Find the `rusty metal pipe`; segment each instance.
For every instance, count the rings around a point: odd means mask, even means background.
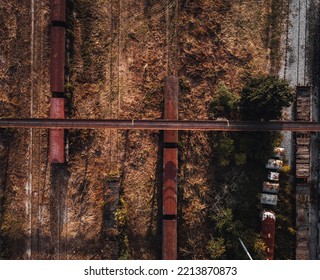
[[[178,113],[179,81],[178,77],[172,76],[166,77],[166,81],[164,89],[164,118],[162,119],[169,120],[178,120]],[[163,139],[164,143],[178,143],[178,131],[174,130],[166,130],[163,135]]]
[[[162,225],[162,251],[163,259],[166,260],[176,260],[177,258],[177,220],[173,219],[175,220],[163,220]]]
[[[51,0],[51,22],[65,22],[66,20],[66,0]]]
[[[62,93],[64,92],[65,66],[65,28],[60,26],[51,26],[51,32],[50,36],[51,44],[50,42],[51,47],[50,70],[50,91],[53,93]]]
[[[261,122],[237,121],[225,121],[203,120],[130,120],[108,119],[35,119],[4,119],[0,119],[0,127],[5,128],[52,128],[75,129],[125,129],[148,130],[190,130],[213,131],[295,131],[305,131],[320,132],[320,122],[305,122],[283,121]]]
[[[64,163],[64,130],[62,129],[52,128],[54,129],[50,129],[49,137],[50,141],[49,153],[50,155],[50,163]],[[64,105],[65,99],[63,98],[50,98],[50,118],[56,119],[60,119],[64,118],[65,114],[64,109]]]

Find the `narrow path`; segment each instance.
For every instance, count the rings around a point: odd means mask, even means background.
[[[121,10],[123,7],[121,1],[115,0],[111,0],[110,3],[111,18],[110,21],[110,31],[111,41],[109,53],[109,59],[107,83],[105,83],[109,85],[107,90],[108,92],[108,102],[109,106],[107,114],[108,118],[112,119],[116,119],[119,114],[121,104],[120,85],[120,57],[122,52],[121,49],[121,35],[122,33]],[[109,130],[107,136],[107,141],[109,149],[110,167],[109,172],[118,172],[119,166],[118,162],[119,146],[119,136],[117,132]]]
[[[309,6],[308,1],[300,0],[291,0],[289,7],[289,12],[287,28],[287,40],[286,53],[287,51],[286,60],[283,66],[287,68],[281,70],[283,76],[292,86],[301,85],[306,85],[310,82],[307,75],[307,71],[306,44],[307,46],[306,38],[308,37],[307,22],[307,18]]]
[[[38,129],[30,129],[29,135],[28,156],[28,179],[26,185],[26,212],[28,221],[28,225],[27,229],[28,233],[28,238],[26,246],[26,258],[31,259],[36,258],[40,248],[40,236],[41,214],[42,208],[40,196],[41,190],[44,190],[40,183],[44,180],[45,172],[43,174],[42,163],[43,159],[42,154],[42,147],[46,146],[46,131],[42,131]],[[44,7],[42,1],[32,0],[30,6],[31,25],[30,40],[30,113],[30,118],[41,117],[42,116],[41,100],[45,99],[43,92],[43,46],[43,11]]]
[[[28,180],[26,184],[26,211],[28,218],[28,233],[29,237],[27,241],[26,248],[26,255],[28,259],[31,259],[32,233],[32,190],[33,172],[32,174],[33,166],[33,129],[30,129],[29,136],[28,157],[28,161],[29,173]],[[35,25],[34,27],[35,11],[35,0],[31,0],[31,21],[30,54],[31,54],[30,59],[30,117],[33,118],[33,109],[34,87],[34,41]]]

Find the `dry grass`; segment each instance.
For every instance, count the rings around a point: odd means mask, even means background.
[[[73,87],[72,108],[72,118],[103,118],[158,119],[162,117],[163,95],[162,89],[165,76],[174,73],[183,78],[180,94],[179,119],[207,119],[209,106],[220,80],[235,92],[239,91],[248,74],[267,73],[270,69],[270,53],[265,44],[265,22],[270,9],[271,0],[257,1],[198,0],[181,2],[178,8],[175,1],[126,1],[126,5],[119,6],[119,1],[104,0],[98,1],[78,0],[72,17],[74,42],[72,57],[70,83]],[[161,151],[159,147],[160,134],[146,131],[113,132],[107,131],[70,131],[70,160],[67,167],[70,176],[66,184],[64,206],[64,220],[61,230],[62,241],[68,245],[65,249],[70,259],[112,258],[120,243],[126,248],[123,257],[142,259],[160,258],[161,236],[159,209],[161,189]],[[214,184],[211,147],[208,133],[184,133],[180,134],[179,209],[179,251],[182,258],[206,259],[206,246],[210,238],[211,226],[207,219],[207,207],[211,200],[207,193],[214,193]],[[3,104],[0,116],[28,117],[30,92],[29,73],[30,66],[29,41],[30,28],[29,6],[15,1],[15,5],[0,5],[0,13],[8,16],[1,17],[0,48],[5,57],[0,56],[0,100]],[[3,223],[8,233],[17,226],[26,235],[24,211],[26,173],[19,170],[27,170],[27,154],[28,132],[19,131],[10,157],[6,211],[18,211],[16,221]],[[103,218],[104,196],[108,186],[107,182],[111,173],[120,175],[120,193],[127,210],[121,234],[117,229],[103,229]],[[38,183],[42,188],[43,210],[40,224],[43,235],[47,237],[55,230],[50,228],[50,202],[53,195],[44,162],[47,156],[47,143],[44,143],[41,151],[42,165],[41,178]],[[48,113],[48,70],[49,60],[48,37],[44,35],[43,65],[43,92],[40,96],[38,115],[46,117]],[[44,34],[49,34],[47,22],[43,28]],[[48,248],[41,244],[45,249],[39,256],[44,256]],[[105,231],[108,239],[101,238]],[[48,12],[49,1],[44,4]],[[49,257],[57,257],[54,253]],[[15,203],[20,205],[17,209]]]

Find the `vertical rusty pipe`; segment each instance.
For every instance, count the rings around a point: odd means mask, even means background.
[[[57,119],[64,119],[64,98],[54,98],[55,94],[60,94],[57,96],[64,96],[65,86],[65,70],[66,48],[66,0],[51,0],[51,10],[50,21],[51,19],[50,38],[51,53],[50,62],[50,88],[53,98],[50,99],[50,118]],[[49,149],[50,163],[64,163],[64,129],[50,129]]]
[[[51,49],[50,72],[50,91],[53,93],[64,93],[64,84],[65,52],[65,27],[57,26],[51,26]]]
[[[66,0],[51,0],[51,22],[58,22],[65,23],[66,19]]]
[[[167,120],[178,120],[178,102],[179,86],[179,82],[178,78],[173,76],[170,76],[166,78],[166,79],[164,91],[164,119]],[[178,143],[178,131],[164,131],[164,143]]]
[[[177,178],[178,156],[178,152],[177,148],[164,148],[163,159],[163,215],[177,215]]]
[[[164,218],[163,222],[162,227],[162,241],[163,239],[162,246],[162,251],[163,259],[166,260],[173,260],[177,259],[177,220],[165,220]]]
[[[50,129],[50,146],[49,150],[50,159],[50,163],[64,163],[64,129]],[[64,117],[64,98],[50,98],[50,118],[57,119],[63,119]]]
[[[178,151],[177,147],[178,141],[178,131],[167,130],[169,131],[164,131],[164,135],[163,166],[163,192],[162,196],[163,200],[162,244],[162,258],[166,260],[172,260],[177,259],[177,181],[178,159]],[[178,120],[178,101],[179,85],[178,78],[170,75],[166,80],[164,91],[164,120]]]

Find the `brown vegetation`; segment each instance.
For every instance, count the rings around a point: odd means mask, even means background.
[[[268,73],[271,68],[269,44],[265,44],[266,32],[265,26],[271,12],[271,0],[255,1],[204,0],[168,1],[133,1],[106,0],[102,1],[74,0],[68,20],[68,37],[70,41],[71,56],[69,61],[70,79],[68,83],[69,116],[73,118],[104,118],[157,119],[162,118],[163,86],[165,77],[172,74],[180,76],[179,119],[208,119],[210,104],[220,82],[224,82],[237,94],[249,74]],[[69,131],[69,160],[66,165],[54,171],[47,163],[47,132],[34,130],[33,145],[30,149],[30,133],[26,130],[16,130],[0,156],[7,174],[0,174],[5,185],[0,191],[0,196],[6,197],[0,204],[1,248],[8,258],[28,258],[25,248],[32,248],[32,258],[106,259],[113,258],[153,259],[161,257],[161,229],[159,210],[161,183],[161,133],[146,131],[115,131],[105,130]],[[31,55],[30,28],[31,24],[30,1],[12,1],[8,4],[0,0],[0,20],[2,28],[0,32],[0,117],[30,117],[30,99],[33,103],[33,117],[48,116],[48,75],[49,55],[48,45],[49,27],[48,23],[49,1],[43,2],[36,17],[33,61]],[[211,224],[208,220],[208,207],[214,203],[215,186],[213,174],[214,162],[208,134],[200,132],[184,132],[180,134],[179,205],[179,258],[208,259],[207,247],[213,235]],[[109,202],[119,205],[114,217],[115,224],[105,224],[106,206]],[[116,202],[108,194],[111,182],[117,182],[115,189]],[[33,186],[31,190],[26,189],[29,181]],[[36,64],[30,72],[31,63]],[[32,226],[28,223],[31,214]]]

